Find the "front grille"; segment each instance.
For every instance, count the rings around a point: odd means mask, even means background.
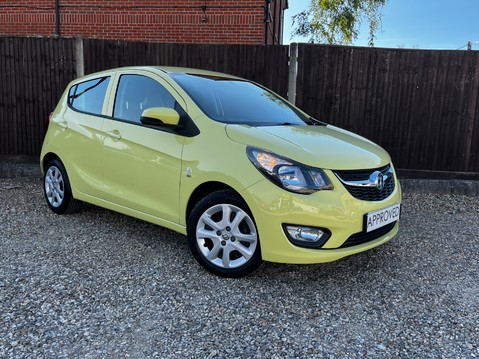
[[[333,171],[351,195],[358,199],[366,201],[379,201],[383,200],[391,195],[395,188],[395,182],[393,173],[390,165],[386,165],[386,166],[376,169],[341,171],[343,170]],[[375,171],[378,171],[389,177],[384,181],[384,186],[381,190],[376,187],[371,187],[347,184],[353,182],[367,181]]]
[[[393,222],[383,227],[377,229],[370,232],[360,232],[352,235],[338,248],[345,248],[358,245],[372,241],[381,237],[385,235],[393,229],[396,223],[397,222]]]

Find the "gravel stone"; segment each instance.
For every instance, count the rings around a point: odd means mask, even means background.
[[[41,180],[36,176],[23,176],[16,178],[0,178],[0,358],[245,358],[478,358],[479,351],[479,197],[473,197],[404,191],[400,234],[386,245],[336,262],[317,265],[290,265],[266,263],[256,272],[243,279],[220,278],[209,274],[196,263],[189,251],[185,237],[169,230],[87,204],[79,214],[59,216],[49,210],[43,197]]]

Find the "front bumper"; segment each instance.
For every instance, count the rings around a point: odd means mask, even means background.
[[[389,197],[381,201],[362,201],[352,197],[340,182],[332,174],[328,173],[334,185],[334,189],[321,191],[308,195],[304,195],[288,192],[276,186],[266,179],[245,190],[242,195],[250,207],[257,225],[258,232],[260,237],[262,256],[265,261],[302,264],[329,262],[376,247],[392,239],[398,232],[399,222],[395,223],[391,230],[377,238],[361,244],[340,248],[351,236],[363,231],[365,214],[401,202],[401,189],[396,177],[396,187]],[[321,248],[317,249],[304,248],[291,244],[283,230],[284,223],[306,226],[326,228],[331,232],[331,236]]]

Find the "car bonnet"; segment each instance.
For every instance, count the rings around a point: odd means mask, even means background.
[[[386,151],[372,142],[360,136],[333,126],[254,126],[228,124],[226,128],[226,133],[231,140],[247,145],[257,147],[308,165],[325,169],[344,170],[378,168],[390,162],[390,158]]]

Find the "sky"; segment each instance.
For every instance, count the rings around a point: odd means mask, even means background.
[[[383,8],[382,29],[378,30],[374,47],[434,49],[446,49],[455,50],[461,48],[466,49],[467,41],[473,41],[472,50],[479,50],[479,0],[389,0]],[[296,37],[291,40],[291,17],[307,8],[310,2],[309,0],[289,0],[289,8],[285,12],[285,18],[284,45],[293,42],[307,42],[307,38]],[[368,27],[363,24],[358,39],[352,43],[357,46],[368,46]]]

